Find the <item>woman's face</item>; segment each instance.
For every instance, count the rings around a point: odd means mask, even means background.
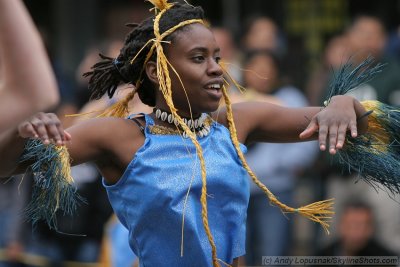
[[[166,45],[166,56],[179,75],[188,96],[187,98],[181,83],[176,75],[170,67],[169,71],[171,79],[174,105],[179,111],[180,115],[185,116],[190,116],[188,98],[189,100],[191,109],[194,116],[198,115],[203,112],[211,112],[217,109],[222,96],[223,76],[223,72],[218,62],[220,58],[220,50],[211,31],[201,24],[192,24],[183,30],[177,33],[170,45]],[[161,102],[157,100],[157,105]]]

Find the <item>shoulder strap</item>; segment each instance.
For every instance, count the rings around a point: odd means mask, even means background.
[[[139,128],[142,133],[143,134],[144,134],[145,128],[138,119],[138,117],[130,117],[132,118],[128,118],[137,124]]]

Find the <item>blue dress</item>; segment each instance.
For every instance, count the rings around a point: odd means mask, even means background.
[[[113,185],[108,185],[104,182],[113,209],[122,223],[129,231],[129,245],[138,257],[141,267],[166,266],[198,267],[212,266],[211,248],[203,226],[200,200],[202,183],[201,178],[200,163],[197,157],[195,147],[189,139],[184,139],[180,135],[168,134],[164,135],[151,133],[151,127],[155,126],[151,116],[145,115],[146,124],[144,145],[138,150],[119,181]],[[233,259],[245,254],[246,216],[249,197],[248,176],[239,159],[230,138],[229,129],[216,122],[212,122],[210,134],[198,140],[203,149],[207,174],[208,214],[209,224],[217,249],[218,259],[231,264]],[[183,247],[183,254],[181,256],[182,226],[184,216]],[[185,205],[185,198],[189,187],[190,192]],[[242,152],[246,152],[246,147],[241,145]]]

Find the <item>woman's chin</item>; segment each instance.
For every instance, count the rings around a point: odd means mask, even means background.
[[[216,112],[221,106],[219,101],[218,103],[213,104],[215,103],[209,105],[206,107],[204,107],[202,113],[209,113]]]

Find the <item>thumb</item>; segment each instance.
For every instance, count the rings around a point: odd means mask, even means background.
[[[32,125],[28,122],[22,122],[18,127],[18,133],[20,137],[25,138],[39,138],[39,136],[37,132]]]
[[[299,138],[301,139],[305,139],[311,137],[313,134],[318,132],[319,127],[314,117],[312,120],[304,131],[300,133]]]

